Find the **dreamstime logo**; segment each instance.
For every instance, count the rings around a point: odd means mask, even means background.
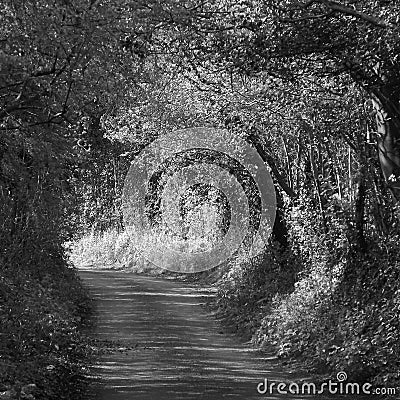
[[[257,390],[259,394],[267,394],[271,395],[275,393],[285,395],[289,394],[306,395],[318,395],[326,393],[330,394],[349,395],[396,395],[396,388],[373,388],[371,383],[365,383],[361,384],[353,382],[346,382],[348,377],[345,371],[339,371],[336,376],[336,382],[331,380],[318,384],[311,382],[304,382],[300,384],[293,382],[289,383],[281,382],[273,382],[266,379],[257,385]]]
[[[125,180],[123,195],[123,211],[125,227],[132,237],[134,244],[148,261],[162,268],[179,272],[197,272],[213,268],[237,253],[252,257],[260,253],[263,249],[271,232],[275,217],[276,203],[274,187],[269,171],[255,148],[238,136],[223,130],[208,128],[194,128],[177,131],[161,136],[141,151],[132,164]],[[194,248],[187,245],[188,239],[184,234],[190,227],[185,227],[185,199],[194,197],[202,191],[207,194],[214,193],[214,204],[226,218],[221,224],[223,233],[213,244],[211,248]],[[192,221],[197,224],[202,215],[198,214]]]

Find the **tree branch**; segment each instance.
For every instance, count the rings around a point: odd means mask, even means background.
[[[297,197],[297,193],[289,186],[285,179],[279,171],[272,156],[266,151],[263,145],[261,138],[256,134],[252,132],[248,135],[247,139],[248,143],[252,144],[254,146],[264,162],[268,164],[275,178],[279,185],[290,198],[293,199]]]
[[[396,26],[376,17],[369,15],[365,13],[352,8],[346,6],[335,1],[329,0],[317,0],[319,3],[324,5],[329,8],[333,11],[335,11],[352,16],[356,17],[372,24],[379,27],[384,28],[395,28]]]

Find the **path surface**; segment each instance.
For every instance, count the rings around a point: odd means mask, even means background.
[[[110,340],[117,340],[123,348],[129,349],[102,355],[93,369],[93,373],[100,376],[102,384],[94,398],[101,400],[209,400],[232,399],[238,400],[267,399],[290,399],[311,398],[308,396],[270,395],[257,393],[257,384],[266,378],[271,381],[291,381],[291,376],[277,367],[277,362],[240,343],[235,337],[222,333],[217,321],[205,311],[201,304],[204,300],[204,294],[194,288],[180,283],[157,278],[107,271],[82,271],[81,275],[97,301],[97,326],[95,334],[100,338]],[[323,396],[319,395],[318,399],[323,400]]]

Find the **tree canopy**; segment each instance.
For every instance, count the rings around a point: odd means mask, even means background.
[[[278,210],[272,243],[260,257],[223,266],[229,270],[222,280],[219,303],[238,325],[255,332],[258,341],[275,341],[283,354],[295,355],[304,351],[306,357],[335,369],[347,367],[362,377],[395,381],[398,364],[398,261],[400,178],[400,11],[397,0],[166,0],[84,0],[2,0],[0,10],[0,253],[0,270],[10,287],[27,278],[38,289],[30,294],[40,306],[40,284],[68,269],[65,242],[92,232],[99,234],[115,229],[115,238],[123,231],[121,204],[124,179],[131,162],[154,140],[176,130],[201,126],[223,129],[252,144],[270,170],[275,185]],[[194,187],[181,202],[182,219],[194,221],[209,210],[224,232],[229,224],[229,205],[213,207],[226,201],[223,195],[203,187]],[[161,214],[156,192],[150,213]],[[56,315],[72,319],[74,304],[68,311]],[[26,342],[39,346],[40,339],[24,336]],[[33,321],[26,319],[21,329],[25,334]],[[38,329],[51,330],[39,317]],[[9,309],[21,310],[15,301]],[[15,340],[10,332],[6,344]],[[79,292],[77,280],[71,285]],[[8,271],[19,270],[19,277]],[[0,313],[3,322],[9,317]]]

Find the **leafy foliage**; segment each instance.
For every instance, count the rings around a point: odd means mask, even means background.
[[[20,391],[24,385],[35,384],[35,398],[85,398],[84,369],[88,354],[87,340],[78,329],[90,313],[91,305],[86,292],[81,287],[74,270],[55,264],[39,278],[34,272],[19,264],[8,265],[2,260],[1,266],[0,299],[2,306],[0,310],[1,332],[1,348],[0,391]],[[42,260],[42,273],[44,264]]]
[[[220,284],[218,306],[239,331],[251,336],[262,346],[274,343],[281,355],[297,356],[334,370],[343,369],[362,380],[373,378],[376,383],[399,382],[399,267],[398,263],[400,152],[399,10],[395,1],[358,0],[354,1],[167,1],[163,2],[3,1],[1,8],[0,47],[0,230],[2,350],[6,361],[1,374],[2,389],[8,389],[18,380],[37,385],[43,398],[61,398],[61,392],[51,392],[62,370],[72,374],[82,351],[78,330],[81,301],[87,302],[74,272],[67,265],[63,243],[74,238],[76,259],[121,260],[121,266],[139,262],[121,222],[121,190],[129,162],[153,139],[171,130],[201,125],[225,128],[244,138],[255,138],[275,181],[280,211],[270,248],[261,258],[233,262]],[[32,374],[28,358],[33,359],[38,374]]]
[[[80,331],[81,320],[89,311],[89,301],[76,273],[67,262],[63,244],[82,228],[80,196],[80,183],[87,175],[90,148],[103,146],[98,123],[102,109],[112,103],[122,79],[118,74],[124,69],[124,85],[137,73],[124,67],[133,57],[123,52],[120,43],[120,31],[116,32],[117,20],[116,9],[112,7],[92,7],[89,2],[3,1],[1,5],[0,50],[0,239],[0,291],[1,353],[0,390],[13,398],[21,398],[21,385],[36,384],[35,398],[86,398],[80,380],[88,350],[84,337]],[[112,34],[105,25],[113,29]]]

